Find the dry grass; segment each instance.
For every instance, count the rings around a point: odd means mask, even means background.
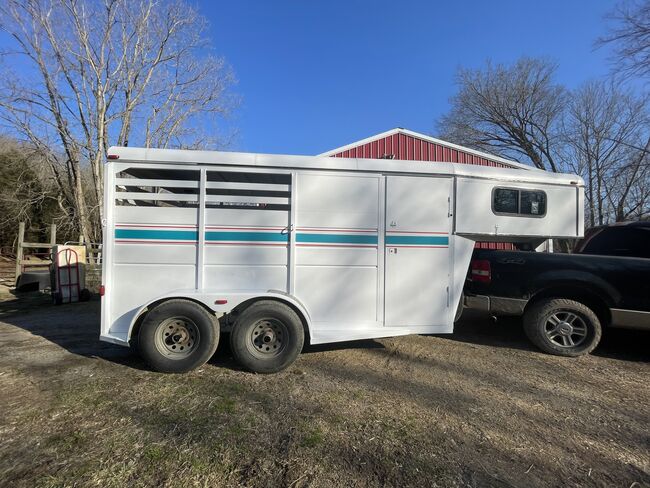
[[[650,418],[647,357],[640,347],[627,354],[625,344],[613,343],[604,353],[612,357],[595,356],[570,361],[530,351],[518,328],[494,326],[482,321],[466,321],[456,339],[418,336],[358,343],[337,348],[311,348],[291,369],[273,376],[254,375],[237,370],[225,347],[202,369],[182,376],[154,374],[126,349],[96,343],[97,303],[46,308],[2,319],[0,337],[4,353],[0,360],[0,482],[2,486],[56,487],[191,486],[620,486],[649,486],[648,422]]]

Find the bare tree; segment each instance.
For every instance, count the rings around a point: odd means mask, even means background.
[[[108,146],[133,144],[162,147],[186,145],[203,146],[214,143],[215,123],[233,104],[227,92],[234,79],[224,60],[209,53],[209,43],[204,37],[207,22],[191,6],[181,0],[104,0],[93,2],[74,0],[6,0],[0,7],[0,27],[13,37],[16,49],[3,52],[5,66],[21,65],[21,73],[8,72],[0,89],[0,120],[40,150],[54,152],[47,164],[47,169],[59,187],[66,205],[74,208],[72,212],[85,239],[99,239],[101,230],[103,187],[102,165]],[[91,192],[85,191],[85,167],[90,167]],[[9,57],[20,57],[17,62],[9,62]]]
[[[573,170],[582,175],[586,183],[586,204],[590,226],[599,225],[614,220],[618,221],[627,219],[633,215],[641,215],[648,210],[648,198],[647,191],[650,168],[644,163],[648,160],[642,146],[647,145],[649,122],[647,107],[648,97],[638,96],[612,83],[592,80],[573,92],[568,106],[564,128],[565,155]]]
[[[559,134],[561,117],[566,103],[566,90],[552,80],[557,67],[548,61],[523,57],[511,66],[487,64],[483,69],[460,69],[457,76],[458,93],[451,99],[451,111],[440,119],[438,126],[441,137],[457,143],[497,153],[507,157],[523,158],[538,168],[556,172],[561,169],[554,146]]]
[[[637,1],[620,3],[607,17],[613,25],[607,35],[597,40],[597,46],[612,45],[614,49],[613,63],[618,72],[628,76],[650,77],[650,0]]]
[[[40,169],[44,163],[40,154],[10,138],[0,136],[0,248],[13,249],[15,242],[15,235],[19,222],[25,222],[28,230],[32,234],[52,222],[59,221],[58,217],[62,215],[57,206],[58,202],[58,195],[56,188]],[[65,227],[66,219],[61,219],[64,236],[70,229]]]

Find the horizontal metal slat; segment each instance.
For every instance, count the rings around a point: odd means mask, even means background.
[[[255,183],[215,182],[206,182],[206,188],[211,189],[245,190],[256,191],[256,190],[263,191],[290,191],[290,185],[286,184],[267,184]]]
[[[37,243],[24,242],[21,244],[24,249],[26,247],[31,248],[51,248],[55,246],[57,244]]]
[[[131,178],[116,178],[115,184],[121,186],[151,187],[190,188],[199,188],[199,181],[175,180],[145,179]]]
[[[158,193],[146,193],[124,192],[118,192],[114,195],[116,199],[125,200],[143,200],[166,201],[190,201],[188,202],[198,201],[198,195],[186,194]]]
[[[243,203],[243,204],[254,203],[279,204],[289,204],[289,198],[285,197],[263,197],[228,195],[206,195],[206,202],[212,202]]]

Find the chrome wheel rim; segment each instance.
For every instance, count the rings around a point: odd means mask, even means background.
[[[199,329],[193,321],[186,317],[172,317],[161,322],[156,330],[155,337],[155,344],[158,351],[163,355],[171,359],[182,359],[188,356],[195,350],[200,339]]]
[[[253,324],[247,343],[247,347],[250,353],[256,357],[263,359],[267,359],[279,356],[283,353],[286,348],[289,337],[288,329],[282,322],[276,319],[261,319]]]
[[[558,311],[549,316],[545,323],[545,334],[548,340],[555,345],[564,348],[572,348],[580,345],[587,339],[588,329],[585,320],[575,313],[568,311]]]

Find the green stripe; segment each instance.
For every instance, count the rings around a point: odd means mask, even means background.
[[[115,229],[115,238],[120,239],[140,239],[163,240],[191,240],[196,241],[198,238],[198,231],[180,230],[158,230],[122,229]]]
[[[378,245],[378,235],[361,235],[339,234],[314,234],[298,233],[296,236],[296,242],[311,243],[333,243],[356,244],[371,244]]]
[[[448,245],[449,241],[447,236],[428,236],[400,235],[396,236],[386,236],[386,244],[389,245],[442,245]]]
[[[115,238],[120,239],[176,240],[193,241],[198,240],[198,232],[189,230],[143,229],[115,229]],[[378,245],[378,235],[345,234],[296,233],[296,242],[305,243],[369,244]],[[228,241],[279,242],[288,242],[288,235],[277,232],[210,232],[205,233],[206,240],[211,242]],[[397,235],[387,235],[386,240],[386,245],[448,245],[449,241],[448,236]]]
[[[239,232],[206,232],[205,235],[207,241],[244,241],[267,242],[288,242],[288,238],[287,234],[282,234],[278,232],[269,233],[263,232]]]

